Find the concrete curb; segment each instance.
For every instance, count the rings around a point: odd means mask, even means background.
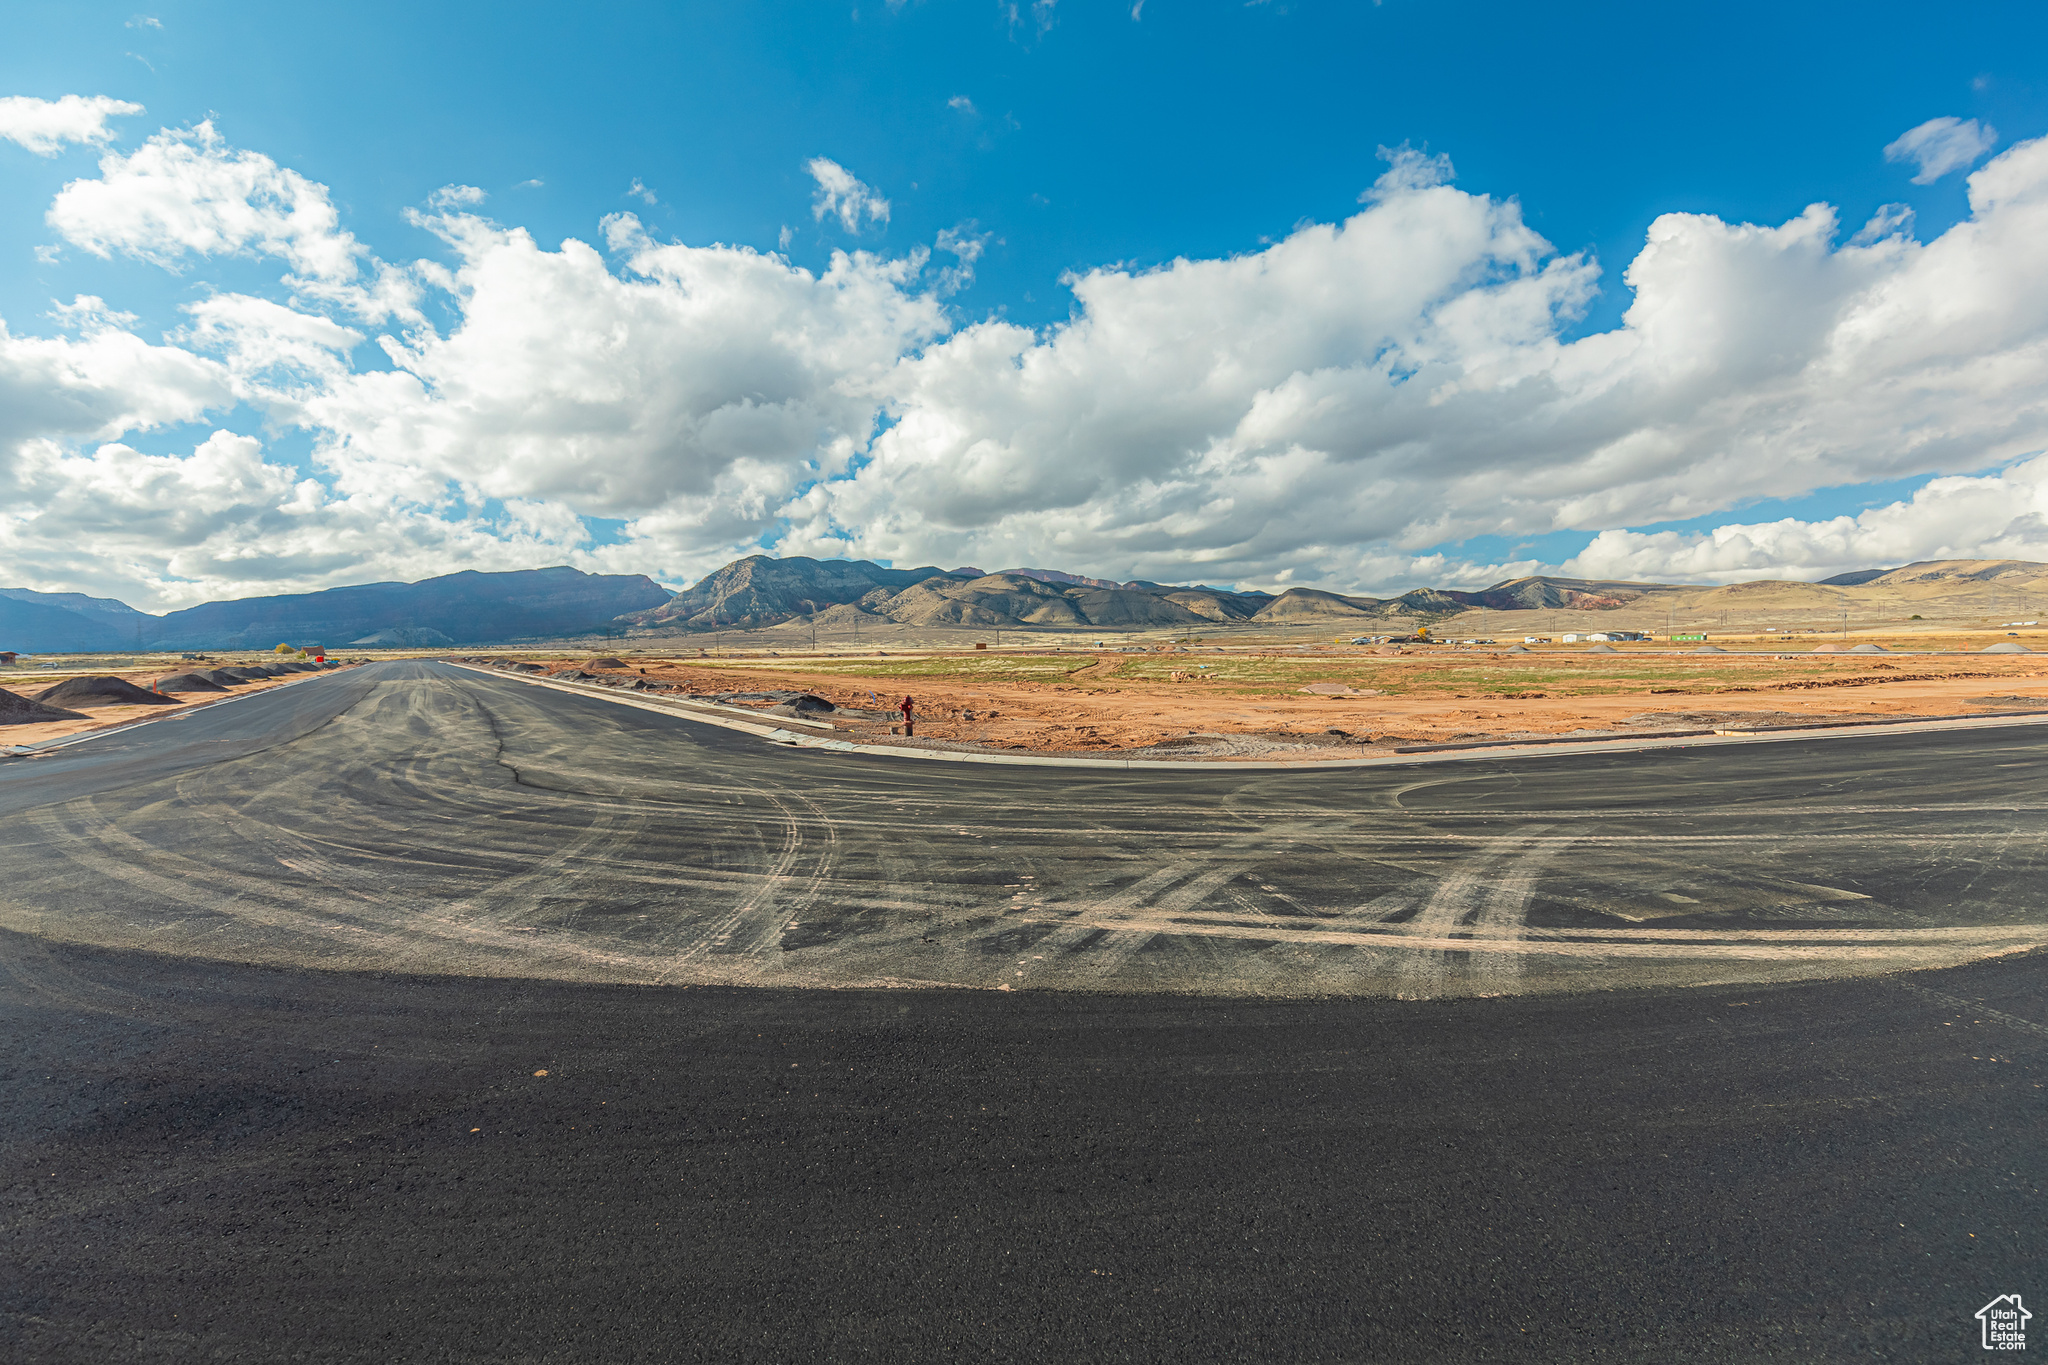
[[[463,664],[454,665],[480,674],[523,681],[750,734],[786,746],[872,756],[946,762],[1080,768],[1119,771],[1317,771],[1335,768],[1367,768],[1481,760],[1719,745],[1804,741],[1860,735],[1914,734],[1935,730],[1977,729],[2048,724],[2048,712],[2029,712],[2018,715],[1982,715],[1894,723],[1855,721],[1780,731],[1710,732],[1608,739],[1515,741],[1463,747],[1455,751],[1401,752],[1377,757],[1264,761],[1121,759],[969,753],[868,744],[796,733],[787,729],[706,714],[702,703],[648,701],[643,695]]]

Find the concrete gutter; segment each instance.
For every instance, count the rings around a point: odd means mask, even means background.
[[[1763,730],[1700,730],[1598,739],[1559,739],[1484,741],[1403,749],[1374,757],[1261,761],[1126,759],[961,752],[853,742],[839,738],[804,734],[755,720],[747,722],[705,712],[739,709],[677,700],[655,701],[641,694],[458,663],[454,665],[489,676],[514,679],[751,734],[780,745],[844,753],[943,762],[1082,768],[1127,771],[1291,771],[1398,766],[1504,758],[1813,740],[1853,734],[1913,734],[1936,730],[1979,729],[2048,724],[2048,712],[1981,714],[1922,721],[1886,722],[1856,720]],[[791,721],[814,728],[831,729],[821,722]]]

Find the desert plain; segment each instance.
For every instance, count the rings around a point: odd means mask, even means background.
[[[1759,729],[2048,710],[2048,654],[1978,652],[1991,643],[2013,643],[2002,632],[1979,639],[1892,637],[1877,655],[1834,652],[1843,646],[1809,639],[1773,651],[1756,642],[1732,641],[1710,655],[1670,646],[1512,646],[1129,642],[1102,649],[1040,645],[800,652],[741,647],[715,652],[465,656],[479,662],[524,663],[548,677],[715,699],[723,705],[785,715],[792,694],[809,694],[833,705],[804,716],[855,741],[995,751],[1201,758],[1315,759],[1438,744],[1626,736],[1694,729]],[[902,737],[898,707],[906,695],[915,702],[915,737]]]
[[[803,718],[857,742],[1001,752],[1310,761],[1442,744],[1623,737],[1705,729],[1764,729],[2048,710],[2048,632],[1991,630],[1931,633],[1763,634],[1696,643],[1358,644],[1327,636],[1309,643],[1299,631],[1257,638],[1044,634],[920,631],[913,638],[815,645],[785,627],[610,651],[592,642],[473,653],[405,651],[487,665],[527,665],[534,676],[705,699],[774,718],[794,693],[832,704]],[[77,720],[8,726],[0,742],[25,746],[143,720],[162,720],[226,697],[203,693],[166,706],[105,706]],[[0,686],[27,697],[71,675],[112,674],[147,688],[179,665],[152,659],[80,658],[38,671],[0,670]],[[903,737],[897,708],[905,696],[915,699],[916,732]],[[231,696],[282,684],[282,678],[237,689]],[[1995,644],[2029,652],[1983,653]]]

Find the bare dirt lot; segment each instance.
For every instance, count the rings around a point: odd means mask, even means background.
[[[37,744],[96,730],[113,728],[139,720],[170,718],[232,697],[266,690],[316,674],[304,673],[252,680],[225,692],[174,692],[177,705],[125,704],[97,706],[81,711],[81,719],[0,726],[0,747]],[[272,656],[255,656],[245,659],[238,656],[200,661],[163,661],[137,667],[132,659],[101,661],[66,659],[60,668],[0,670],[0,688],[29,698],[69,678],[84,676],[116,676],[146,690],[154,690],[158,680],[195,669],[250,666],[277,662]]]
[[[1154,645],[1101,651],[1035,648],[801,655],[753,650],[722,656],[619,655],[617,667],[598,667],[586,656],[525,655],[552,673],[574,671],[768,710],[787,692],[809,692],[841,708],[821,717],[852,738],[905,742],[893,734],[902,697],[915,698],[918,745],[1055,753],[1117,753],[1198,758],[1336,757],[1417,745],[1509,739],[1543,739],[1922,718],[2048,709],[2048,655],[1961,653],[1693,653],[1664,646],[1593,653],[1584,648],[1347,647]],[[1889,648],[1981,649],[1991,636],[1975,641],[1893,639]]]

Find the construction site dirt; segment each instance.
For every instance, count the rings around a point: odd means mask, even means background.
[[[802,713],[850,738],[924,747],[1161,758],[1314,760],[1440,744],[1633,736],[1678,731],[1771,729],[2048,709],[2048,661],[2033,655],[1695,655],[1662,650],[1606,653],[1335,646],[1314,649],[970,650],[799,655],[766,651],[699,657],[652,656],[605,659],[521,656],[544,673],[722,699],[724,704],[783,716],[794,692],[821,698],[837,709]],[[903,736],[898,709],[906,695],[916,701],[915,737]]]

